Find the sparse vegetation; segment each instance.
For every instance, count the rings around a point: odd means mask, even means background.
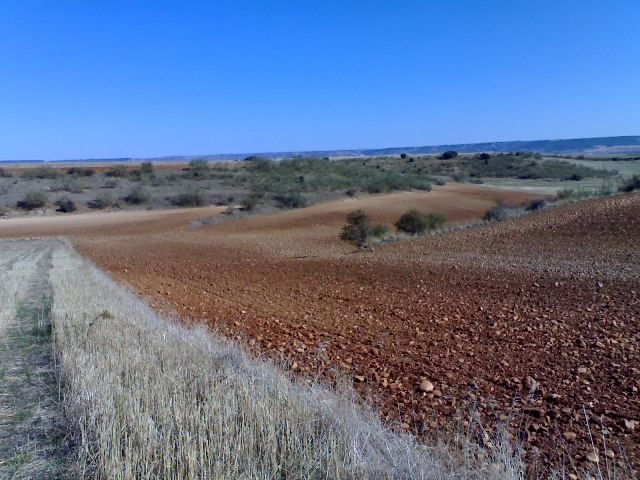
[[[13,173],[9,170],[6,169],[2,167],[0,167],[0,178],[8,178],[13,177]]]
[[[108,177],[126,178],[129,174],[129,168],[124,164],[116,164],[109,170],[104,174]]]
[[[306,197],[297,192],[295,193],[291,193],[284,195],[278,195],[274,196],[274,200],[275,200],[282,206],[286,208],[303,208],[307,206],[308,202]]]

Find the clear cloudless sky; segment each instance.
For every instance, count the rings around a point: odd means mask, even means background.
[[[304,150],[397,147],[493,141],[640,135],[640,0],[396,1],[359,0],[219,1],[159,1],[0,0],[0,160],[104,158]]]

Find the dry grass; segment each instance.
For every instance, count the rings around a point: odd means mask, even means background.
[[[349,388],[340,392],[329,392],[316,384],[291,381],[269,362],[252,359],[236,345],[215,336],[204,328],[187,328],[157,317],[150,309],[78,256],[69,246],[55,251],[50,279],[54,292],[53,316],[57,349],[64,377],[67,414],[77,423],[80,447],[77,476],[104,478],[301,478],[457,478],[522,478],[522,470],[518,455],[501,436],[482,448],[463,435],[454,436],[450,443],[436,442],[431,446],[418,446],[410,437],[383,428],[374,413],[353,398]]]

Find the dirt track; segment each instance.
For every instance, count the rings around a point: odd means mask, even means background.
[[[584,202],[528,216],[515,221],[376,247],[374,251],[357,251],[336,239],[346,212],[358,207],[368,209],[376,221],[391,221],[411,205],[435,212],[446,209],[454,222],[477,218],[492,204],[497,192],[481,187],[453,185],[430,193],[380,196],[191,229],[185,226],[198,212],[127,227],[102,227],[82,233],[82,229],[72,229],[78,249],[112,274],[152,298],[158,308],[167,305],[192,318],[201,318],[230,336],[243,335],[255,351],[267,351],[304,375],[328,374],[335,368],[356,378],[355,388],[378,404],[383,416],[418,434],[448,423],[448,417],[466,415],[470,406],[488,428],[520,412],[514,431],[527,441],[530,454],[540,453],[557,464],[568,451],[566,462],[581,464],[588,449],[583,405],[593,430],[600,431],[599,417],[608,431],[607,446],[620,459],[622,445],[637,469],[640,439],[640,354],[640,194]],[[514,204],[533,197],[529,195],[500,192],[499,196]],[[434,384],[434,391],[421,392],[418,386],[425,378]]]

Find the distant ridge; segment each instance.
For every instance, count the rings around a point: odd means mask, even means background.
[[[450,150],[454,150],[460,153],[495,152],[535,151],[540,153],[553,154],[609,155],[616,154],[640,154],[640,136],[620,136],[616,137],[603,137],[571,139],[495,142],[412,147],[406,147],[373,149],[333,150],[305,151],[266,152],[173,156],[146,158],[88,159],[64,160],[59,161],[92,161],[113,162],[138,161],[189,161],[196,158],[214,161],[219,160],[241,160],[249,156],[258,156],[273,159],[289,158],[299,156],[342,157],[408,154],[435,154]]]

